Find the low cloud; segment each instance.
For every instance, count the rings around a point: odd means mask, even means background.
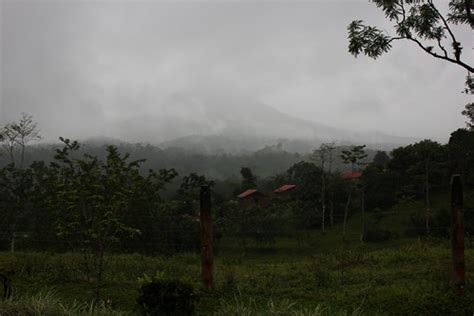
[[[347,52],[346,25],[356,17],[389,29],[382,14],[373,4],[363,1],[265,2],[201,2],[197,1],[159,2],[106,1],[100,2],[0,1],[1,10],[0,124],[17,118],[20,112],[29,112],[37,118],[46,138],[53,139],[60,135],[80,138],[104,135],[115,129],[117,123],[133,117],[162,115],[168,99],[174,95],[185,95],[199,104],[215,96],[262,102],[290,115],[342,128],[359,130],[376,130],[400,136],[429,137],[445,141],[451,131],[464,125],[460,111],[469,98],[459,92],[464,86],[465,71],[431,58],[408,43],[397,43],[390,53],[375,61],[362,56],[356,59]],[[470,30],[457,30],[460,38],[467,44],[470,40]],[[222,107],[230,106],[222,101]]]

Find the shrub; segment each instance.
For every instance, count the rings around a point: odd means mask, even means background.
[[[424,214],[422,214],[418,212],[413,212],[410,216],[411,226],[406,229],[404,234],[408,237],[413,237],[426,235],[426,227]]]
[[[375,225],[368,225],[368,226],[364,228],[363,240],[369,242],[383,242],[391,239],[395,237],[393,232],[390,231],[382,228]]]
[[[449,238],[450,236],[451,224],[451,211],[446,208],[437,208],[439,209],[435,209],[432,219],[432,232],[433,236],[444,238]]]
[[[431,215],[431,235],[436,237],[445,238],[450,238],[451,220],[451,216],[450,211],[446,208],[436,208]],[[418,236],[422,236],[426,235],[426,218],[424,213],[415,212],[410,215],[411,227],[406,230],[405,234],[409,237]]]
[[[144,315],[190,315],[194,314],[196,297],[192,284],[178,280],[166,279],[161,278],[161,279],[156,278],[146,283],[141,286],[139,295],[137,302],[139,311]]]

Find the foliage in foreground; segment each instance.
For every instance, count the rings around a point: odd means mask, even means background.
[[[120,316],[129,315],[129,313],[112,309],[103,302],[95,304],[93,301],[90,303],[83,303],[75,301],[71,304],[66,305],[62,303],[56,292],[51,290],[44,290],[34,294],[15,297],[0,302],[0,315],[30,316],[43,315],[62,315],[67,316],[71,315],[86,316]]]
[[[354,309],[351,313],[344,310],[336,311],[319,305],[314,308],[302,308],[295,303],[287,299],[276,301],[272,299],[260,304],[256,302],[254,298],[250,297],[246,298],[240,293],[229,300],[222,300],[218,309],[214,315],[219,316],[237,316],[268,315],[280,315],[303,316],[322,316],[326,315],[347,316],[357,316],[363,314],[361,308]]]
[[[189,279],[200,298],[195,310],[198,315],[265,315],[271,306],[276,311],[287,308],[292,311],[281,315],[310,315],[318,312],[332,314],[341,311],[351,312],[360,308],[364,314],[386,313],[427,315],[432,314],[463,314],[474,311],[473,267],[474,253],[472,243],[466,242],[466,295],[463,300],[454,296],[449,281],[451,255],[447,241],[424,239],[417,241],[411,239],[406,245],[388,246],[396,240],[382,244],[360,245],[359,234],[354,234],[357,244],[334,247],[334,238],[329,230],[324,236],[317,239],[328,238],[327,243],[333,246],[329,252],[322,251],[322,246],[314,245],[314,250],[288,256],[288,248],[277,249],[272,255],[251,253],[217,256],[215,263],[215,290],[208,292],[199,290],[200,270],[200,257],[194,254],[182,254],[169,257],[149,257],[138,255],[117,255],[109,257],[108,276],[102,295],[115,308],[134,313],[141,283],[138,279],[145,274],[154,275],[158,270],[171,279],[178,280]],[[0,306],[0,315],[19,307],[24,308],[16,298],[34,296],[37,289],[46,285],[54,289],[64,306],[76,306],[75,301],[91,301],[90,285],[86,281],[84,276],[77,272],[80,267],[76,262],[80,254],[49,255],[45,253],[0,253],[0,267],[8,268],[13,266],[16,272],[13,277],[13,299]],[[278,241],[277,245],[282,245],[283,241]]]
[[[195,302],[197,298],[191,283],[180,280],[165,278],[160,275],[151,279],[146,278],[145,283],[141,285],[137,302],[139,311],[144,315],[193,315],[195,311]]]
[[[24,296],[0,302],[0,315],[17,315],[34,316],[38,315],[91,316],[116,316],[135,315],[135,313],[115,310],[111,308],[104,303],[97,304],[91,303],[83,303],[75,302],[69,305],[64,305],[54,291],[48,290],[44,290],[30,296]],[[294,316],[323,316],[327,315],[350,316],[356,316],[364,314],[360,308],[354,309],[351,313],[344,310],[338,311],[318,305],[314,308],[302,308],[297,304],[287,299],[279,300],[270,299],[263,303],[257,303],[255,299],[251,297],[245,297],[240,293],[229,300],[221,300],[220,304],[214,315],[219,316],[283,315]],[[183,311],[175,310],[172,314],[167,311],[157,309],[155,310],[141,310],[141,315],[193,315],[195,310]],[[173,301],[169,301],[166,305],[171,306]]]

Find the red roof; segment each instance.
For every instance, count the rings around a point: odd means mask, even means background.
[[[243,199],[241,198],[245,198],[255,194],[262,194],[255,189],[249,189],[239,194],[237,197]]]
[[[353,179],[358,178],[362,176],[362,172],[352,172],[348,171],[350,172],[344,172],[342,173],[342,177],[345,179]]]
[[[297,186],[296,185],[290,184],[286,184],[278,188],[273,191],[275,193],[281,193],[292,190],[293,189]]]

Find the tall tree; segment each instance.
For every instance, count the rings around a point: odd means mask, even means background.
[[[411,168],[411,172],[418,174],[422,178],[425,195],[425,204],[426,208],[425,217],[425,222],[426,234],[429,235],[431,230],[431,225],[430,221],[431,217],[431,199],[432,177],[433,173],[439,172],[439,169],[443,168],[447,159],[445,148],[436,142],[428,140],[424,140],[413,145],[415,152],[416,163]]]
[[[330,142],[327,147],[328,151],[328,185],[327,183],[329,193],[330,209],[330,218],[331,228],[334,224],[334,197],[333,178],[332,169],[335,159],[336,142]]]
[[[329,168],[328,172],[330,177],[332,167],[333,159],[333,153],[335,146],[334,142],[329,143],[325,143],[321,144],[319,148],[313,152],[313,159],[319,162],[321,170],[321,201],[322,215],[321,228],[323,233],[325,230],[326,206],[327,179],[326,168],[326,164],[329,164]]]
[[[431,194],[434,184],[442,182],[441,180],[445,174],[445,170],[447,166],[447,147],[430,140],[424,140],[414,144],[394,149],[391,154],[393,157],[389,165],[391,170],[398,172],[402,177],[401,181],[404,183],[405,188],[403,188],[406,194],[411,195],[414,193],[425,200],[425,228],[426,234],[429,234],[431,229],[430,225],[431,211]]]
[[[351,202],[352,195],[354,188],[354,175],[356,168],[357,164],[361,162],[367,155],[364,150],[367,145],[357,145],[359,146],[354,146],[349,150],[342,150],[341,158],[345,164],[350,164],[351,168],[351,175],[349,179],[350,183],[350,188],[346,204],[344,213],[343,230],[343,237],[345,240],[346,226],[348,212]]]
[[[31,200],[33,193],[34,195],[32,174],[30,170],[24,170],[16,168],[12,165],[10,165],[0,169],[0,209],[2,210],[0,218],[0,223],[3,228],[1,234],[9,240],[11,253],[15,251],[15,244],[18,232],[26,227],[32,210],[31,205]]]

